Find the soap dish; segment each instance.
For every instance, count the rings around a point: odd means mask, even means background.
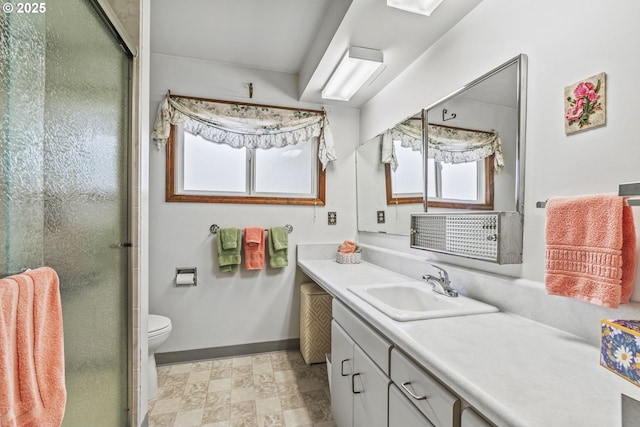
[[[338,263],[345,264],[357,264],[361,262],[361,255],[360,248],[356,248],[356,252],[347,254],[338,252],[336,254],[336,260]]]

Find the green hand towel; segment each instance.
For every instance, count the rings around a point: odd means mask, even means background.
[[[239,228],[226,228],[218,231],[217,238],[217,249],[219,268],[221,272],[226,272],[233,273],[237,272],[241,261],[242,233]],[[229,248],[225,248],[225,242],[228,243]],[[233,244],[229,244],[233,240]]]
[[[240,246],[237,241],[237,236],[238,228],[223,228],[218,231],[219,237],[222,243],[223,250],[234,249]]]
[[[271,227],[268,234],[269,242],[268,246],[270,259],[270,266],[273,268],[281,268],[288,265],[288,230],[284,227]]]

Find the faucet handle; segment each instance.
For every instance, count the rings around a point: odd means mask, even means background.
[[[440,279],[444,281],[444,283],[448,285],[450,282],[447,271],[439,266],[434,264],[431,264],[431,266],[437,269],[438,269],[438,271]]]

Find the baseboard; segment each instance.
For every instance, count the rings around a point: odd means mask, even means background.
[[[299,338],[275,341],[245,344],[210,348],[198,349],[161,353],[155,352],[156,365],[184,363],[217,358],[239,356],[276,351],[289,350],[299,350],[300,346],[300,342]]]

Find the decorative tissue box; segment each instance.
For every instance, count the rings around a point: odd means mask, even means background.
[[[640,386],[640,320],[612,320],[602,319],[601,324],[601,354],[600,361],[601,365],[631,382],[637,386]]]

